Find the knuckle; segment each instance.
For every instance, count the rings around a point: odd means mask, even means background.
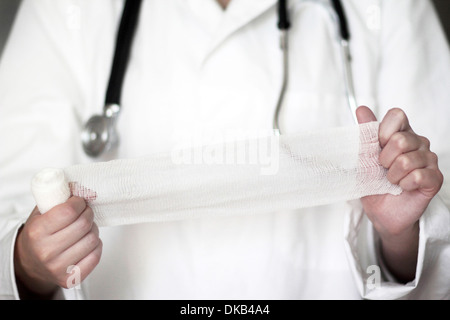
[[[100,258],[102,254],[103,244],[102,240],[100,238],[99,240],[98,247],[99,249],[97,254],[95,254],[99,257],[97,258]]]
[[[86,207],[85,212],[85,214],[89,221],[92,223],[94,219],[94,214],[93,210],[90,207]]]
[[[44,231],[42,227],[38,225],[33,224],[24,230],[26,232],[24,232],[29,240],[33,242],[36,242],[40,240],[44,237]]]
[[[430,140],[428,138],[421,136],[420,135],[420,139],[422,143],[426,148],[430,148],[431,144]]]
[[[400,155],[397,159],[397,160],[399,164],[400,169],[404,171],[407,171],[411,169],[412,162],[410,158],[408,156],[404,155]]]
[[[91,217],[88,215],[83,215],[79,217],[78,221],[79,227],[78,225],[79,230],[84,231],[82,232],[87,232],[92,229],[92,225],[93,221]]]
[[[45,264],[46,264],[51,260],[52,252],[46,247],[39,247],[35,249],[35,254],[39,261]]]
[[[67,216],[73,216],[77,215],[75,208],[73,208],[70,204],[66,203],[59,208],[59,214]]]
[[[101,258],[101,254],[97,254],[97,253],[93,255],[92,262],[93,267],[96,267],[100,262]]]
[[[398,132],[394,134],[391,139],[392,139],[396,147],[401,150],[406,150],[408,145],[408,141],[407,138],[403,132]]]
[[[100,240],[98,235],[97,234],[93,232],[89,232],[85,237],[85,239],[87,247],[91,248],[96,247],[99,243]]]
[[[438,156],[437,154],[433,152],[429,152],[428,154],[429,158],[429,161],[434,164],[437,164],[438,162]]]
[[[402,109],[398,108],[393,108],[389,110],[388,113],[397,118],[403,120],[407,118],[405,113]]]
[[[418,170],[414,172],[414,180],[416,184],[420,186],[423,182],[425,177],[423,173],[421,173],[423,172],[422,171],[418,171]]]
[[[98,246],[98,250],[97,250],[94,252],[93,253],[92,261],[95,266],[100,262],[102,253],[103,244],[101,240],[99,240]]]

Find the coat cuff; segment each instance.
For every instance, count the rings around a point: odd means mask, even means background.
[[[405,284],[398,283],[385,266],[379,254],[378,237],[371,223],[365,215],[360,200],[352,202],[352,212],[346,216],[345,233],[345,250],[355,282],[360,294],[363,299],[381,299],[385,300],[398,299],[441,299],[450,297],[450,280],[446,275],[447,271],[445,266],[450,264],[450,212],[437,195],[431,202],[419,221],[420,230],[418,256],[415,279]]]
[[[6,224],[2,232],[2,236],[0,239],[0,252],[2,253],[1,262],[2,267],[0,273],[0,299],[19,300],[19,296],[17,288],[15,275],[14,268],[14,254],[15,242],[17,235],[18,231],[25,221],[24,219],[10,219]]]

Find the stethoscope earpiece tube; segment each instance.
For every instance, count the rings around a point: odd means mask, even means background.
[[[289,14],[288,16],[287,0],[281,0],[279,1],[278,2],[278,28],[281,30],[288,30],[290,27]]]
[[[125,73],[129,58],[132,43],[137,24],[138,16],[141,4],[141,0],[127,0],[124,7],[120,24],[119,29],[117,34],[116,47],[114,55],[112,67],[105,99],[105,105],[115,104],[120,105],[122,85]]]
[[[117,118],[121,107],[121,93],[124,77],[128,62],[132,43],[137,24],[138,17],[142,0],[127,0],[125,3],[119,28],[117,35],[116,44],[111,71],[106,94],[104,107],[102,115],[95,115],[90,118],[85,125],[82,132],[82,145],[85,152],[88,156],[97,157],[107,151],[114,149],[118,144],[118,134],[115,127]]]
[[[282,83],[276,106],[275,113],[273,119],[273,128],[277,134],[281,134],[281,131],[279,121],[279,117],[283,103],[284,98],[285,94],[288,84],[289,75],[288,58],[288,31],[291,25],[289,20],[287,0],[278,0],[278,22],[277,26],[280,31],[280,48],[282,52]]]
[[[341,37],[343,40],[348,41],[350,40],[350,34],[346,16],[341,2],[340,0],[331,0],[332,2],[333,7],[338,17],[339,28]]]
[[[351,35],[350,35],[348,23],[343,6],[340,0],[331,0],[331,2],[337,17],[339,27],[340,43],[341,47],[344,70],[345,86],[347,98],[347,102],[355,124],[359,124],[356,115],[357,104],[352,71],[351,62],[352,59],[349,46]]]
[[[339,39],[343,60],[343,70],[345,82],[345,87],[347,98],[347,102],[354,121],[357,124],[356,111],[357,105],[354,87],[351,63],[351,58],[349,46],[350,36],[348,23],[343,6],[340,0],[330,0],[332,8],[336,17],[337,27],[340,39]],[[275,110],[273,121],[273,129],[279,134],[283,133],[281,131],[279,120],[285,94],[287,89],[289,78],[289,71],[288,64],[289,60],[288,49],[288,37],[290,25],[287,0],[278,0],[278,22],[277,26],[280,31],[280,46],[282,53],[282,83]]]

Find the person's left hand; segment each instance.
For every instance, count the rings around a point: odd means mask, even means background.
[[[417,135],[412,129],[405,113],[400,109],[391,109],[380,123],[379,132],[379,139],[382,150],[379,159],[381,164],[388,169],[387,178],[391,183],[399,185],[403,190],[402,194],[398,196],[388,194],[368,196],[361,199],[366,214],[381,237],[387,239],[399,236],[414,229],[418,230],[418,222],[430,202],[440,189],[443,183],[443,176],[438,167],[437,155],[430,151],[430,143],[427,138]],[[369,108],[363,106],[358,108],[357,113],[358,122],[363,123],[378,120]]]

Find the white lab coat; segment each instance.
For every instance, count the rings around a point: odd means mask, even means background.
[[[449,204],[449,191],[444,189],[432,202],[421,220],[419,256],[415,280],[405,285],[396,282],[383,266],[377,250],[377,237],[364,215],[359,200],[289,212],[234,217],[204,218],[192,220],[101,228],[100,235],[104,244],[102,261],[82,285],[84,297],[94,299],[358,299],[435,299],[450,298],[450,215],[444,200]],[[115,157],[130,158],[171,149],[181,136],[201,131],[270,130],[281,81],[281,54],[278,44],[275,0],[233,0],[224,13],[214,0],[148,0],[144,2],[123,89],[123,110],[118,123],[122,142]],[[91,115],[101,112],[114,48],[115,32],[124,2],[118,0],[35,0],[23,2],[0,66],[0,298],[18,298],[13,269],[13,250],[16,231],[35,206],[29,188],[32,176],[43,167],[61,167],[92,161],[83,154],[80,142],[80,127]],[[352,36],[353,69],[358,103],[370,106],[381,119],[390,107],[401,107],[406,111],[416,132],[429,138],[442,166],[449,168],[450,106],[450,53],[435,13],[428,0],[344,0]],[[281,125],[285,133],[353,124],[347,108],[339,49],[335,36],[336,30],[326,10],[316,3],[290,0],[292,28],[290,35],[290,80],[281,117]],[[377,284],[373,266],[381,266],[382,282],[373,289],[366,283]],[[73,291],[66,291],[66,297],[73,296]]]

